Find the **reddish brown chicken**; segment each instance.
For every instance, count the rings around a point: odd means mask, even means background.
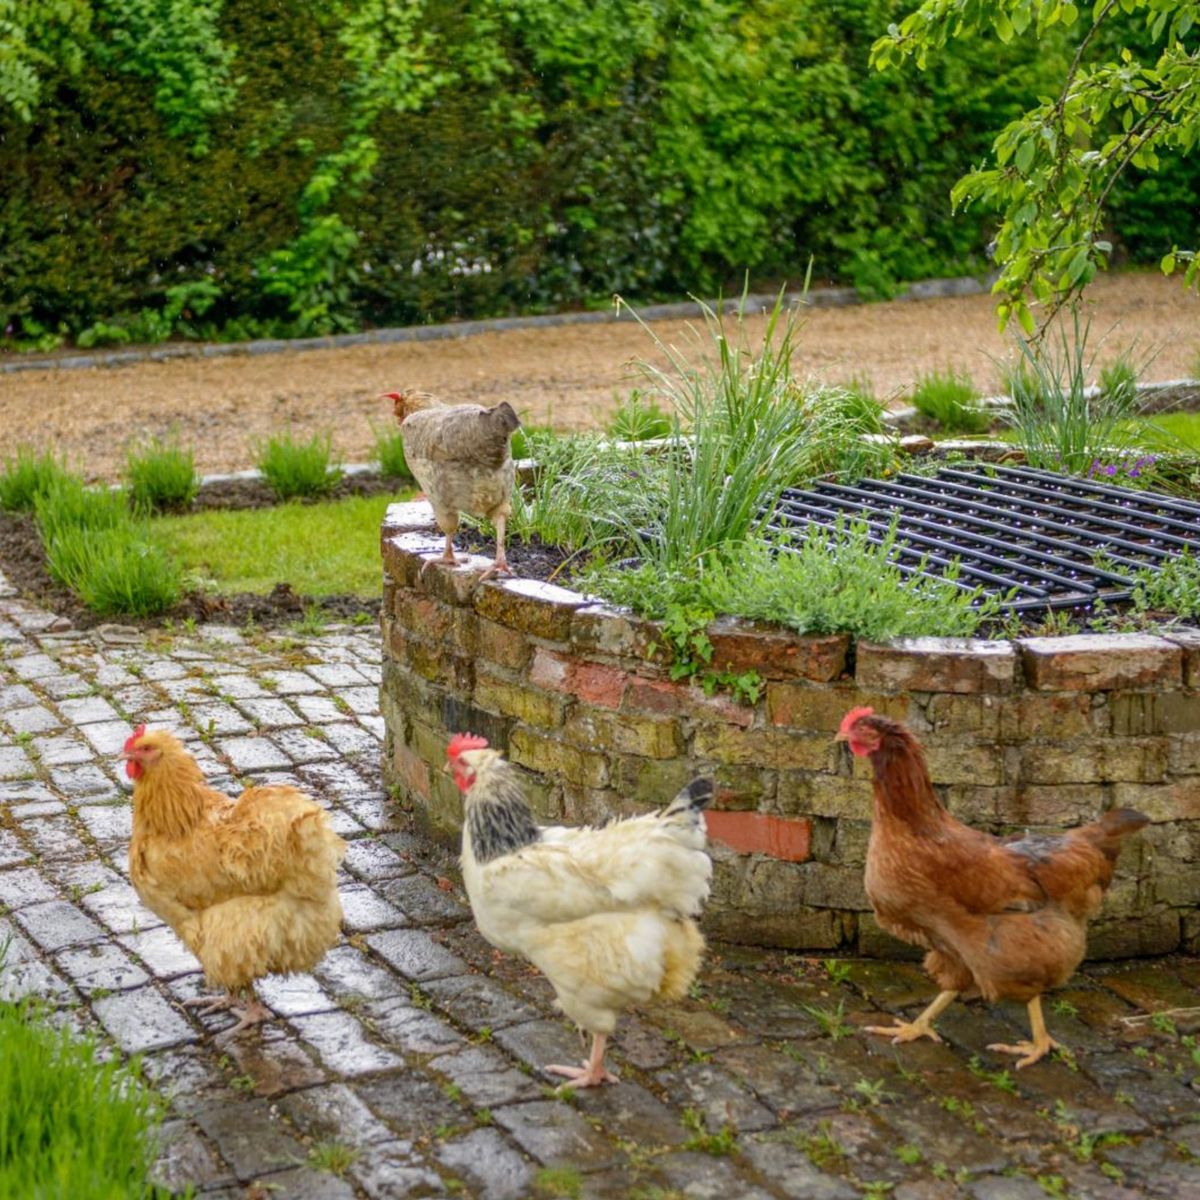
[[[895,936],[928,949],[923,966],[942,990],[916,1021],[867,1028],[869,1032],[891,1036],[893,1044],[925,1037],[940,1040],[931,1023],[960,993],[976,989],[986,1000],[1011,999],[1027,1003],[1032,1035],[1028,1042],[989,1045],[990,1050],[1019,1055],[1018,1068],[1033,1064],[1058,1045],[1047,1034],[1041,1007],[1041,993],[1067,981],[1084,956],[1087,920],[1096,914],[1111,880],[1122,839],[1147,824],[1147,817],[1130,809],[1109,811],[1098,821],[1058,835],[1030,834],[1000,839],[961,824],[942,807],[932,787],[921,746],[905,725],[860,707],[846,714],[838,734],[855,755],[869,757],[874,771],[874,814],[867,854],[865,889],[880,925]]]
[[[488,409],[478,405],[444,405],[426,393],[407,391],[384,393],[393,402],[404,445],[407,464],[432,505],[438,525],[447,537],[441,563],[456,564],[453,541],[462,513],[487,518],[496,528],[496,556],[486,575],[509,571],[505,548],[506,521],[510,514],[515,471],[511,453],[511,436],[521,423],[507,401]]]

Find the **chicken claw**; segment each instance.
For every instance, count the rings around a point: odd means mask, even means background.
[[[892,1026],[864,1026],[864,1032],[891,1037],[893,1045],[899,1044],[927,1037],[937,1043],[941,1043],[943,1039],[933,1028],[931,1024],[919,1020],[912,1022],[898,1022]]]
[[[219,996],[201,996],[182,1001],[181,1007],[188,1008],[196,1008],[198,1016],[206,1016],[218,1012],[227,1010],[238,1003],[237,999],[232,993]]]
[[[507,562],[501,563],[495,562],[481,573],[480,578],[481,582],[499,574],[503,574],[511,576],[513,573]]]
[[[231,1040],[246,1029],[268,1020],[272,1017],[271,1011],[256,998],[238,1013],[239,1019],[237,1023],[228,1030],[222,1032],[214,1037],[214,1042]]]
[[[1017,1070],[1036,1063],[1052,1050],[1061,1048],[1059,1043],[1047,1037],[1044,1042],[1024,1041],[1013,1044],[992,1043],[987,1046],[988,1050],[996,1052],[1022,1056],[1015,1065]]]
[[[619,1083],[618,1077],[604,1068],[603,1061],[607,1040],[606,1035],[596,1034],[593,1038],[592,1055],[579,1067],[560,1065],[549,1065],[544,1068],[546,1072],[567,1077],[569,1087],[580,1088],[595,1086],[605,1083]]]

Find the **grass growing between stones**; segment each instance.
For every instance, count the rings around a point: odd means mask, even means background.
[[[406,495],[347,499],[320,505],[289,505],[257,510],[220,510],[156,519],[151,528],[154,541],[180,563],[185,572],[205,587],[221,593],[251,592],[266,593],[282,580],[304,595],[352,594],[365,597],[376,597],[380,591],[379,528],[388,505]]]
[[[136,1068],[115,1061],[101,1062],[95,1042],[46,1025],[31,1004],[0,1003],[0,1196],[69,1197],[73,1200],[109,1200],[114,1196],[163,1200],[170,1194],[149,1181],[155,1151],[154,1134],[162,1116],[157,1100],[142,1084]]]

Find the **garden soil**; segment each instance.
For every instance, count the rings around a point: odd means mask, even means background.
[[[410,386],[432,392],[451,402],[512,403],[527,423],[568,430],[598,427],[639,381],[636,360],[662,363],[664,356],[649,333],[631,321],[492,332],[455,339],[247,356],[188,358],[107,368],[49,369],[0,375],[0,447],[8,449],[22,442],[53,446],[92,479],[117,480],[129,444],[176,429],[205,474],[253,467],[256,441],[290,428],[298,438],[328,430],[343,462],[371,459],[375,427],[391,427],[390,405],[378,393]],[[925,370],[951,368],[966,371],[984,392],[997,389],[997,364],[1013,354],[1012,341],[996,331],[992,298],[980,296],[810,309],[795,349],[798,375],[828,382],[865,381],[892,404],[900,404],[914,379]],[[1200,352],[1200,299],[1174,280],[1150,272],[1101,276],[1087,293],[1099,363],[1132,346],[1136,363],[1154,356],[1142,378],[1162,380],[1192,375]],[[705,350],[700,321],[672,321],[653,323],[653,336],[696,360]],[[749,337],[761,337],[765,316],[748,319]]]

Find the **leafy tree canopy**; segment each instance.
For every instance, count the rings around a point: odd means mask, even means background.
[[[927,0],[872,46],[872,63],[881,70],[911,57],[921,69],[952,40],[990,33],[1006,44],[1022,37],[1039,39],[1057,28],[1077,31],[1074,54],[1058,94],[1010,121],[993,143],[994,163],[971,171],[956,184],[951,195],[956,208],[983,201],[1003,214],[993,252],[1002,269],[995,286],[1001,329],[1014,315],[1028,334],[1037,328],[1030,300],[1046,308],[1046,321],[1067,304],[1106,263],[1113,246],[1104,237],[1106,203],[1120,176],[1131,166],[1154,172],[1163,154],[1187,155],[1200,137],[1200,4],[1173,0],[1096,0],[1088,15],[1068,0]],[[1161,259],[1165,274],[1183,266],[1187,285],[1200,286],[1200,262],[1193,251],[1174,248]],[[1145,35],[1136,49],[1122,43],[1133,19],[1144,21]]]

